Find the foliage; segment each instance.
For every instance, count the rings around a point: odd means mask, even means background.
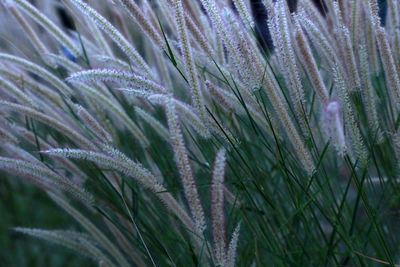
[[[36,6],[25,0],[4,0],[2,4],[1,21],[7,30],[0,30],[0,168],[15,194],[3,197],[25,202],[14,209],[3,203],[0,208],[7,218],[14,216],[58,216],[46,223],[48,229],[40,229],[35,220],[16,221],[11,235],[21,238],[21,233],[63,245],[71,250],[63,255],[68,258],[72,250],[101,266],[367,266],[382,263],[393,266],[400,261],[399,211],[400,121],[400,7],[396,0],[388,0],[388,15],[383,28],[375,0],[326,1],[326,11],[320,13],[310,0],[299,1],[296,12],[291,14],[285,0],[263,0],[268,16],[268,28],[275,51],[265,51],[257,41],[248,0],[221,1],[141,0],[83,1],[79,0],[39,1]],[[32,209],[26,210],[25,190],[36,195],[35,190],[15,181],[16,176],[42,190]],[[11,264],[59,265],[60,258],[43,263],[48,251],[40,250],[38,262],[4,259]],[[70,14],[73,23],[62,23],[52,10]],[[45,241],[30,241],[33,250]],[[77,258],[78,264],[87,264],[84,258]],[[50,206],[50,199],[58,206]]]

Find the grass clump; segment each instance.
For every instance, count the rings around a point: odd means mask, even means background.
[[[399,124],[400,112],[400,8],[396,1],[388,0],[387,17],[380,16],[377,1],[328,1],[320,13],[310,0],[299,1],[294,13],[284,0],[263,0],[272,50],[267,51],[253,30],[259,28],[251,13],[253,1],[235,0],[230,6],[224,1],[143,0],[83,1],[79,0],[39,1],[36,6],[25,0],[8,0],[1,3],[1,22],[8,30],[0,30],[0,165],[3,177],[0,187],[20,188],[15,176],[43,191],[49,197],[33,203],[38,215],[62,208],[62,223],[13,225],[14,236],[21,233],[63,245],[101,266],[375,266],[379,263],[393,266],[400,261],[399,199],[400,143]],[[62,11],[69,24],[55,16],[55,10]],[[15,200],[20,193],[17,189],[14,195],[5,198]],[[14,211],[0,205],[10,216]],[[51,200],[58,206],[48,207]]]

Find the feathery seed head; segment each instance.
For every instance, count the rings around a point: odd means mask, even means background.
[[[327,132],[329,136],[332,140],[337,151],[340,156],[343,156],[346,151],[346,146],[344,132],[343,124],[341,120],[340,107],[339,103],[336,101],[331,101],[326,105],[324,115],[325,123]]]

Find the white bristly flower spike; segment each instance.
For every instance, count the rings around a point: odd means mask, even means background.
[[[241,223],[239,223],[235,229],[232,235],[232,237],[228,247],[228,251],[226,257],[226,264],[225,266],[229,267],[233,267],[235,266],[237,246],[238,244],[240,228],[241,228]]]
[[[107,154],[87,150],[73,149],[52,149],[40,152],[48,155],[63,157],[79,159],[92,161],[103,167],[116,170],[132,178],[146,188],[157,194],[156,196],[167,205],[170,210],[187,226],[190,231],[200,234],[196,230],[193,222],[180,205],[170,193],[166,192],[166,188],[160,183],[158,181],[151,172],[144,168],[143,168],[141,164],[131,160],[119,151],[109,146],[103,146]]]
[[[5,61],[19,66],[34,73],[44,79],[48,81],[59,91],[63,94],[72,94],[72,90],[62,81],[55,75],[44,68],[30,61],[20,57],[16,57],[16,56],[10,54],[0,53],[0,61]]]
[[[225,228],[224,207],[224,196],[223,185],[225,172],[226,156],[225,157],[226,151],[222,149],[218,151],[215,161],[212,178],[211,189],[211,209],[212,223],[214,243],[214,254],[216,261],[216,266],[225,266],[226,246]]]
[[[193,36],[207,55],[211,57],[213,56],[214,52],[210,44],[210,42],[204,35],[198,25],[194,22],[192,17],[185,12],[184,12],[185,17],[186,25],[188,29]]]
[[[316,92],[321,100],[323,105],[327,104],[329,97],[329,93],[325,85],[322,77],[318,69],[317,64],[312,53],[310,46],[302,29],[297,16],[294,16],[295,25],[296,31],[295,37],[298,49],[300,51],[299,55],[302,59],[306,69],[307,73],[310,77],[310,80]]]
[[[241,19],[244,25],[249,25],[250,27],[254,27],[254,22],[246,4],[247,3],[243,0],[233,0],[233,2],[235,6],[239,13]]]
[[[285,127],[287,136],[294,147],[299,159],[303,165],[303,169],[307,171],[308,175],[312,175],[315,171],[315,166],[311,155],[309,151],[306,147],[293,122],[289,114],[288,108],[286,104],[283,99],[283,97],[276,85],[276,81],[272,75],[270,75],[270,70],[267,65],[267,74],[264,80],[264,87],[265,91],[270,99],[275,110],[279,116],[282,125]]]
[[[46,167],[45,165],[38,163],[39,164],[28,161],[5,157],[0,157],[0,168],[8,170],[13,172],[27,177],[27,180],[35,184],[42,185],[46,188],[57,191],[62,191],[67,192],[86,205],[90,206],[94,204],[94,197],[76,184],[75,184],[68,179],[59,175]]]
[[[276,37],[274,40],[274,44],[277,49],[277,51],[281,65],[281,71],[283,72],[285,79],[285,83],[287,84],[291,99],[293,103],[295,116],[301,128],[301,130],[304,135],[308,135],[308,132],[306,120],[306,113],[304,112],[305,98],[304,88],[303,87],[300,78],[299,69],[296,62],[296,59],[293,48],[293,43],[291,33],[291,28],[286,1],[280,0],[275,4],[275,13]]]
[[[153,26],[149,20],[145,15],[138,5],[139,4],[136,4],[134,0],[113,0],[113,2],[120,2],[127,10],[129,14],[139,26],[142,30],[160,49],[164,49],[166,48],[163,39]]]
[[[377,104],[377,99],[376,94],[370,79],[371,72],[369,68],[367,51],[365,46],[361,45],[360,44],[359,49],[360,64],[361,72],[360,70],[362,81],[361,79],[362,84],[363,102],[364,100],[366,105],[365,109],[366,111],[370,129],[376,137],[377,144],[383,142],[383,134],[380,128],[378,116],[376,102]]]
[[[360,159],[361,163],[365,165],[367,164],[368,158],[367,152],[355,115],[354,108],[351,104],[350,99],[349,92],[348,88],[346,88],[342,73],[340,69],[336,67],[333,71],[334,78],[336,90],[338,91],[344,115],[344,121],[346,128],[346,135],[347,133],[350,141],[349,148],[352,156],[354,160]]]
[[[337,56],[331,44],[330,39],[327,39],[317,26],[310,20],[307,18],[306,14],[305,14],[301,12],[297,15],[300,20],[301,25],[303,26],[313,42],[316,47],[321,53],[324,57],[329,65],[333,66],[337,60]]]
[[[299,74],[293,49],[289,21],[289,19],[287,16],[286,4],[283,0],[279,0],[275,5],[275,11],[277,15],[276,19],[278,38],[276,46],[282,60],[283,66],[283,71],[291,91],[291,95],[293,103],[304,103],[304,91],[303,87],[301,83]]]
[[[150,68],[139,53],[136,50],[116,28],[108,21],[95,10],[83,2],[79,0],[68,0],[75,6],[91,20],[111,38],[121,49],[124,53],[128,56],[132,63],[137,63],[146,73],[150,78],[154,77]]]
[[[210,19],[217,33],[217,36],[222,39],[223,43],[229,54],[233,64],[238,72],[240,70],[241,56],[233,36],[232,35],[230,29],[230,25],[223,20],[222,12],[215,1],[207,0],[200,0]]]
[[[174,0],[174,7],[176,15],[176,21],[178,28],[178,33],[182,56],[183,54],[183,59],[190,86],[192,90],[192,95],[193,103],[198,113],[200,118],[205,122],[206,115],[203,96],[201,91],[201,87],[200,82],[198,78],[198,73],[195,64],[192,52],[192,48],[189,39],[188,31],[186,25],[184,17],[184,11],[183,6],[181,0]]]
[[[75,104],[75,106],[77,113],[78,116],[82,121],[85,125],[87,127],[92,131],[99,137],[100,137],[103,142],[110,143],[112,142],[112,138],[111,136],[103,127],[86,109],[80,105]]]
[[[81,134],[74,129],[64,124],[52,117],[44,113],[38,111],[29,107],[17,104],[12,103],[7,101],[0,100],[0,107],[6,109],[14,110],[41,122],[57,130],[61,133],[68,137],[75,142],[80,145],[87,148],[92,148],[94,147],[93,143]]]
[[[355,54],[354,56],[353,46],[349,30],[343,22],[342,13],[340,9],[337,1],[333,1],[333,5],[335,14],[335,16],[338,20],[337,19],[338,26],[337,24],[338,31],[339,43],[343,59],[344,66],[350,74],[350,77],[347,78],[352,86],[350,92],[360,88],[360,79],[356,63]]]
[[[155,104],[159,104],[164,105],[166,101],[172,100],[176,108],[177,113],[182,120],[187,123],[193,127],[195,131],[205,138],[209,138],[210,134],[209,130],[205,126],[201,119],[192,107],[189,105],[168,95],[160,94],[153,94],[146,96],[149,101]]]
[[[144,76],[130,72],[122,70],[110,69],[92,69],[73,73],[67,78],[67,81],[72,82],[97,82],[104,81],[113,82],[134,87],[134,88],[148,90],[153,91],[159,93],[167,93],[166,89],[152,80]]]
[[[400,105],[400,80],[398,71],[396,67],[396,61],[394,57],[390,43],[385,29],[379,26],[376,29],[376,37],[379,49],[381,55],[383,68],[385,72],[386,81],[389,88],[391,92],[396,98],[396,105]]]
[[[343,124],[341,120],[340,107],[339,103],[335,101],[330,101],[326,106],[324,110],[324,117],[326,128],[328,134],[332,140],[337,151],[340,156],[343,156],[346,151],[346,144],[345,140]]]
[[[149,141],[142,131],[136,124],[127,114],[123,109],[118,102],[110,100],[111,99],[93,88],[82,83],[76,83],[76,85],[90,97],[103,104],[108,109],[113,113],[122,121],[124,126],[128,128],[135,137],[139,140],[141,144],[145,147],[149,145]]]
[[[173,149],[175,162],[176,162],[182,181],[184,187],[184,191],[186,199],[189,205],[190,210],[196,225],[197,232],[202,233],[206,227],[205,222],[204,213],[199,196],[197,189],[196,183],[193,176],[192,169],[191,165],[190,165],[188,153],[186,148],[180,126],[179,125],[179,120],[175,108],[175,103],[171,100],[166,100],[166,110],[169,130],[170,140]]]

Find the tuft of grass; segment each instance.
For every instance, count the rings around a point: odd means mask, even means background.
[[[324,12],[318,11],[311,0],[298,1],[297,10],[292,14],[285,0],[257,2],[268,16],[267,26],[274,49],[266,52],[266,43],[257,39],[259,26],[250,13],[254,1],[234,0],[230,6],[223,1],[141,0],[83,1],[79,0],[45,1],[7,0],[0,5],[0,63],[0,167],[2,179],[0,183],[0,212],[5,215],[0,226],[0,261],[8,266],[75,266],[376,266],[380,264],[396,266],[400,259],[400,230],[399,226],[400,172],[400,5],[394,0],[388,0],[387,16],[380,16],[380,8],[377,1],[327,1]],[[68,23],[56,16],[55,10],[62,10],[72,21]],[[44,241],[62,245],[68,249],[50,248]]]

